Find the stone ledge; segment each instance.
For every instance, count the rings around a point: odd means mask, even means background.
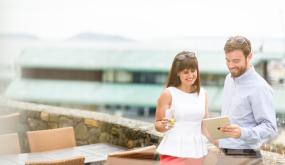
[[[152,145],[154,144],[157,145],[161,139],[163,134],[156,131],[153,124],[145,122],[119,117],[114,116],[102,113],[76,109],[65,108],[24,102],[1,99],[0,102],[0,106],[8,108],[14,111],[20,111],[21,117],[22,125],[27,125],[28,129],[22,132],[30,130],[35,130],[50,129],[62,127],[70,126],[74,127],[76,139],[78,145],[82,145],[101,142],[105,142],[130,148]]]
[[[12,108],[16,110],[21,111],[25,110],[39,112],[46,112],[42,114],[39,114],[43,117],[42,120],[47,120],[47,114],[45,113],[69,116],[84,118],[90,120],[102,121],[103,122],[111,123],[127,127],[134,129],[139,129],[142,131],[153,134],[161,138],[163,134],[156,131],[155,130],[154,125],[151,123],[140,121],[130,119],[121,117],[113,116],[108,114],[83,110],[59,107],[52,106],[39,104],[30,103],[26,102],[14,101],[2,98],[0,101],[0,105],[6,107]]]

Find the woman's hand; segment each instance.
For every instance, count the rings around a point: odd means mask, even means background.
[[[169,124],[169,120],[164,118],[164,119],[156,121],[155,127],[157,131],[161,132],[165,132],[173,128],[174,127]]]
[[[211,139],[211,141],[210,142],[217,147],[219,147],[219,141],[217,140]]]

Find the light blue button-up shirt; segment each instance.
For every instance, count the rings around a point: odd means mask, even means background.
[[[245,73],[238,77],[234,78],[229,73],[226,78],[224,86],[222,102],[222,116],[228,116],[232,124],[238,124],[241,128],[241,137],[237,139],[235,138],[228,138],[219,140],[219,148],[244,149],[258,149],[263,143],[271,138],[276,135],[277,131],[276,116],[273,104],[273,90],[265,80],[255,71],[254,67],[250,67]]]

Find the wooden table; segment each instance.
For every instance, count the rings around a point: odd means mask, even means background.
[[[51,160],[58,160],[68,158],[75,156],[84,156],[85,158],[85,164],[100,164],[100,162],[104,162],[107,158],[108,154],[113,152],[126,150],[126,148],[121,147],[108,144],[100,143],[96,144],[93,144],[81,146],[76,146],[76,147],[59,150],[55,150],[46,152],[28,153],[17,154],[7,155],[0,155],[0,164],[11,165],[24,165],[26,161],[32,161]]]

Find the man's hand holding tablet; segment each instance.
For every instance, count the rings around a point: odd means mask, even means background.
[[[230,133],[228,132],[232,130],[230,126],[232,126],[228,117],[214,117],[216,118],[211,118],[203,119],[203,121],[208,131],[213,139],[219,139],[232,137]]]

